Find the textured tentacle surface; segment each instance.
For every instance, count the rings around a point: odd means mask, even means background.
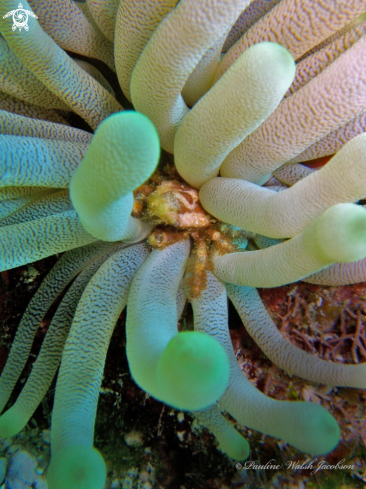
[[[115,41],[115,60],[118,79],[121,87],[126,97],[131,101],[130,85],[133,70],[142,52],[153,33],[164,18],[176,6],[177,0],[154,1],[148,0],[121,0],[118,9],[116,22]]]
[[[228,284],[226,287],[229,297],[233,302],[248,332],[270,360],[290,375],[296,375],[308,380],[334,386],[345,386],[366,389],[366,364],[350,365],[323,360],[300,349],[284,338],[277,328],[267,311],[256,289]]]
[[[223,52],[227,52],[242,36],[251,27],[261,18],[266,14],[276,5],[281,1],[279,0],[253,0],[245,9],[239,17],[231,29],[225,41],[223,48]]]
[[[355,28],[366,20],[365,11],[359,15],[355,17],[348,23],[318,44],[309,50],[302,56],[297,60],[300,62],[305,58],[316,52],[320,50],[344,36],[347,32]]]
[[[362,207],[351,204],[338,204],[325,211],[313,224],[300,234],[289,240],[275,246],[258,251],[233,253],[214,258],[216,276],[222,280],[230,283],[255,287],[275,287],[297,281],[335,262],[351,262],[365,258],[366,252],[366,212]]]
[[[364,11],[365,6],[357,0],[350,0],[346,5],[340,0],[325,0],[321,2],[314,0],[283,0],[258,21],[225,55],[218,67],[214,81],[218,79],[240,55],[244,51],[252,45],[260,42],[267,41],[277,42],[289,50],[294,59],[298,59],[311,48],[338,30]]]
[[[17,199],[8,199],[3,202],[2,202],[0,210],[0,218],[1,220],[5,219],[13,213],[17,211],[29,203],[33,199],[30,197],[21,197]]]
[[[210,89],[213,77],[219,61],[224,40],[225,40],[225,35],[216,40],[213,46],[210,47],[203,56],[193,71],[188,78],[182,90],[182,95],[186,104],[191,107]]]
[[[106,39],[95,25],[90,21],[86,17],[74,1],[68,0],[58,0],[57,4],[49,0],[30,0],[30,5],[39,18],[39,22],[46,33],[61,47],[66,50],[103,61],[113,70],[114,69],[113,50],[113,44]]]
[[[250,449],[248,442],[239,433],[234,427],[231,422],[226,419],[222,414],[219,406],[216,404],[200,411],[196,411],[193,413],[196,419],[205,427],[211,431],[219,442],[219,449],[235,460],[244,460],[249,457]]]
[[[59,188],[67,188],[73,174],[86,152],[88,145],[84,143],[75,143],[67,141],[47,140],[36,138],[20,136],[0,135],[0,142],[1,153],[0,166],[0,186],[37,186]]]
[[[146,245],[137,245],[116,253],[105,262],[91,280],[86,288],[78,305],[74,320],[64,348],[57,384],[51,431],[52,457],[48,475],[50,487],[57,487],[62,489],[92,487],[103,488],[105,476],[105,467],[104,462],[95,465],[90,462],[94,460],[93,440],[95,415],[106,355],[112,333],[119,316],[126,304],[129,288],[133,276],[148,254]],[[78,474],[68,468],[70,448],[84,446],[85,452],[78,462]],[[101,484],[95,482],[95,478],[103,479]]]
[[[7,226],[0,228],[0,270],[6,270],[38,260],[51,255],[89,244],[97,240],[85,231],[75,211],[71,210],[62,212],[33,221]]]
[[[114,37],[115,23],[119,1],[120,0],[87,0],[87,5],[89,10],[93,17],[93,18],[100,29],[110,42],[114,43]]]
[[[64,345],[80,298],[87,283],[102,264],[112,253],[116,252],[121,245],[110,245],[97,255],[93,261],[82,270],[71,286],[62,300],[49,326],[39,354],[30,374],[21,392],[13,406],[4,413],[0,418],[0,437],[11,437],[23,429],[46,394],[50,386],[59,365]]]
[[[117,1],[27,0],[40,20],[38,24],[31,11],[19,15],[30,24],[21,29],[13,17],[14,0],[2,0],[0,20],[0,195],[0,269],[11,268],[69,248],[27,309],[0,382],[0,409],[5,405],[26,361],[37,328],[55,297],[75,278],[57,310],[32,373],[16,404],[0,418],[0,435],[14,434],[26,423],[50,383],[64,348],[52,428],[52,462],[48,474],[49,489],[103,489],[107,465],[92,443],[97,400],[108,345],[117,316],[129,296],[127,316],[127,354],[134,380],[148,393],[171,406],[193,412],[217,437],[224,453],[241,461],[250,449],[228,417],[232,416],[241,424],[285,440],[296,448],[319,455],[334,448],[340,431],[331,415],[315,403],[278,401],[264,396],[239,369],[228,330],[227,296],[220,279],[238,284],[226,286],[252,335],[265,353],[289,373],[337,385],[364,387],[364,365],[334,364],[300,351],[279,334],[255,292],[245,285],[272,287],[304,278],[313,283],[344,284],[366,280],[366,207],[345,202],[365,203],[366,14],[353,18],[366,8],[365,1],[351,0],[121,0],[116,18]],[[358,353],[364,354],[360,302],[352,297],[349,316],[341,312],[341,332],[356,325],[351,353],[344,342],[354,334],[342,334],[334,348],[358,364]],[[327,292],[307,285],[291,289],[288,304],[307,314],[304,298]],[[151,247],[157,247],[139,268],[148,252],[144,245],[121,251],[123,259],[108,254],[148,236]],[[121,88],[140,112],[124,112],[116,99],[122,96],[113,68],[114,56]],[[327,303],[314,306],[327,315],[312,332],[318,339],[332,320]],[[196,332],[187,331],[191,316],[181,315],[186,301],[184,290],[192,300]],[[334,158],[309,163],[312,167],[329,162],[320,170],[313,171],[297,163],[339,152]],[[226,55],[220,56],[222,44],[233,24],[225,49],[236,36],[242,36]],[[297,80],[285,97],[295,65],[285,48],[297,59]],[[331,356],[338,325],[335,321],[329,340]],[[330,291],[330,300],[334,301],[351,291]],[[71,59],[63,49],[83,54],[83,61]],[[163,154],[158,168],[160,133],[163,148],[175,155]],[[70,126],[96,129],[96,137]],[[23,269],[9,273],[10,285]],[[255,377],[262,359],[254,362]],[[72,207],[66,192],[71,186]],[[75,322],[67,333],[75,310]],[[271,373],[265,388],[271,389]],[[353,421],[349,437],[356,433]],[[96,239],[116,241],[103,244]],[[330,402],[329,412],[338,407]],[[230,179],[236,187],[225,186]]]
[[[274,176],[283,183],[287,185],[291,186],[314,172],[314,170],[303,165],[299,164],[286,164],[274,171]]]
[[[22,198],[29,199],[38,198],[38,196],[42,196],[46,193],[57,191],[57,189],[51,189],[44,187],[38,187],[34,186],[30,187],[14,186],[7,186],[5,187],[0,187],[0,202],[4,203],[3,202],[10,199],[18,199]]]
[[[253,236],[253,240],[258,247],[260,249],[264,249],[274,245],[279,244],[285,240],[281,239],[276,239],[267,237],[262,235],[257,234]]]
[[[227,177],[242,178],[260,184],[267,180],[270,172],[274,170],[332,131],[344,124],[365,110],[366,102],[366,74],[363,68],[366,58],[366,37],[363,37],[319,75],[290,97],[284,100],[265,122],[228,155],[221,167],[221,173]]]
[[[314,284],[337,286],[341,286],[359,283],[366,281],[366,259],[365,259],[351,263],[336,263],[320,271],[305,278],[304,281]]]
[[[27,117],[6,111],[7,110],[0,110],[0,134],[29,137],[77,142],[88,144],[92,138],[92,134],[82,130],[48,121],[44,121]]]
[[[33,104],[28,104],[10,95],[0,92],[0,111],[7,111],[21,116],[48,121],[64,125],[69,125],[65,118],[60,115],[56,110],[43,108]]]
[[[0,39],[0,89],[4,92],[26,102],[48,108],[53,108],[65,110],[70,110],[69,106],[67,105],[45,87],[41,81],[30,71],[22,64],[3,39]]]
[[[109,118],[98,129],[89,147],[86,155],[73,177],[70,186],[71,199],[85,229],[99,239],[109,241],[138,239],[145,229],[142,222],[130,217],[133,204],[133,197],[132,192],[147,179],[151,176],[157,165],[160,154],[159,140],[156,130],[148,118],[136,112],[128,111]],[[100,166],[100,161],[104,161],[104,165]]]
[[[344,145],[355,137],[366,132],[366,110],[365,110],[345,124],[333,131],[329,132],[326,136],[310,146],[304,151],[291,160],[291,163],[302,162],[325,156],[332,155],[340,150]]]
[[[115,97],[115,95],[114,91],[111,86],[107,80],[97,68],[96,68],[91,64],[85,61],[73,58],[73,59],[78,66],[79,66],[86,72],[90,75],[102,86],[113,96]]]
[[[154,123],[158,131],[162,148],[172,153],[175,134],[184,117],[188,113],[188,109],[180,94],[188,78],[201,58],[217,39],[227,31],[247,4],[248,0],[236,0],[224,1],[220,0],[197,2],[193,0],[182,0],[166,19],[162,21],[140,57],[133,73],[131,84],[131,97],[135,108],[148,116]]]
[[[247,50],[236,62],[225,75],[194,107],[184,119],[177,132],[174,142],[175,164],[181,176],[191,185],[198,188],[205,182],[217,175],[221,164],[230,151],[236,147],[243,139],[260,125],[277,106],[283,97],[285,91],[292,81],[295,70],[295,66],[292,58],[287,51],[279,45],[272,43],[261,43]],[[272,84],[268,85],[269,72]]]
[[[226,289],[213,275],[209,273],[208,285],[201,298],[192,302],[195,319],[195,328],[213,334],[224,348],[229,358],[230,366],[230,381],[227,389],[219,401],[219,406],[227,411],[242,424],[260,431],[285,440],[301,450],[318,454],[329,452],[337,444],[339,436],[339,428],[333,417],[322,407],[303,402],[281,402],[268,398],[253,386],[240,370],[232,346],[227,324],[228,319]],[[288,423],[297,427],[294,432],[288,430]]]
[[[106,246],[99,243],[94,243],[88,246],[69,251],[63,255],[44,280],[29,304],[23,316],[19,326],[9,354],[7,362],[0,378],[0,411],[2,411],[21,373],[29,354],[35,334],[45,314],[52,303],[60,293],[88,262]]]
[[[366,132],[351,140],[320,170],[312,173],[298,182],[290,188],[280,192],[276,192],[244,180],[221,178],[212,179],[203,186],[200,191],[200,200],[205,209],[217,218],[238,227],[274,238],[285,238],[297,235],[307,227],[328,208],[339,203],[355,203],[366,196]]]
[[[298,90],[312,79],[319,74],[336,59],[362,37],[366,34],[366,22],[363,22],[347,31],[344,35],[329,44],[322,49],[308,56],[296,65],[296,72],[294,81],[286,94],[287,97]]]
[[[56,213],[72,210],[72,205],[67,191],[61,191],[59,192],[55,192],[50,195],[40,196],[23,207],[0,221],[0,227],[13,225],[28,221],[32,221],[38,219],[49,216]]]
[[[44,188],[42,187],[32,187],[38,190],[38,192],[19,195],[14,198],[6,198],[2,199],[0,196],[1,205],[0,210],[0,215],[1,225],[4,225],[4,220],[8,217],[15,213],[24,209],[24,207],[28,205],[37,200],[52,194],[56,190],[52,189],[39,190]],[[3,189],[13,189],[14,187],[3,187]],[[16,189],[23,188],[33,188],[31,187],[15,187]]]
[[[6,20],[0,19],[0,30],[10,47],[27,68],[35,74],[43,84],[90,124],[94,130],[100,122],[112,113],[122,110],[121,106],[104,88],[73,61],[41,28],[34,18],[32,27],[27,36],[19,36],[13,32]],[[5,0],[4,8],[11,8],[13,3],[9,0]],[[30,10],[29,6],[25,0],[24,8]]]
[[[127,320],[127,355],[132,376],[138,385],[158,399],[180,409],[193,410],[202,409],[215,402],[225,390],[228,379],[228,366],[226,354],[215,340],[201,333],[187,332],[177,333],[177,306],[176,301],[177,291],[182,278],[190,247],[187,240],[170,246],[163,250],[154,250],[134,278],[129,298]]]

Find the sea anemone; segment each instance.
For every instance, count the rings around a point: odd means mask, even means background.
[[[77,3],[68,0],[23,2],[20,14],[28,15],[29,29],[22,32],[19,22],[11,25],[12,0],[3,0],[0,22],[1,108],[0,217],[0,270],[10,269],[61,252],[65,252],[38,289],[22,319],[0,381],[0,405],[3,410],[25,364],[39,323],[57,296],[71,283],[55,314],[29,378],[16,402],[0,417],[0,437],[12,436],[25,426],[48,389],[59,366],[51,428],[51,463],[47,473],[50,489],[102,488],[106,477],[105,461],[93,445],[96,409],[108,345],[118,317],[127,304],[127,355],[132,377],[143,390],[172,407],[190,412],[217,437],[221,450],[238,461],[248,457],[249,445],[223,413],[228,413],[242,425],[282,439],[308,454],[321,455],[333,450],[339,441],[339,425],[326,409],[314,403],[278,401],[265,396],[243,375],[236,360],[228,331],[228,298],[232,301],[252,337],[274,363],[291,374],[329,385],[366,388],[366,364],[350,365],[326,361],[299,350],[280,335],[254,288],[275,287],[304,279],[323,284],[342,285],[364,281],[366,257],[366,211],[359,203],[365,196],[366,137],[364,133],[366,104],[365,23],[361,2],[298,0],[271,1],[221,0],[153,2],[130,0]],[[101,60],[114,69],[126,97],[136,110],[124,110],[106,80],[91,64],[74,61],[65,50]],[[178,332],[177,323],[187,299],[192,303],[195,331]],[[322,170],[312,171],[298,162],[338,152]],[[84,119],[94,134],[70,126],[70,111]]]

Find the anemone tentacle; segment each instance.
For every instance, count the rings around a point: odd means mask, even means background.
[[[336,286],[341,286],[365,282],[366,280],[366,258],[352,263],[336,263],[320,271],[310,275],[303,280],[313,284]]]
[[[339,426],[328,411],[315,403],[280,401],[267,397],[254,386],[238,367],[228,329],[227,290],[256,342],[273,361],[288,372],[316,381],[363,388],[365,365],[334,364],[300,351],[281,336],[252,286],[269,287],[304,279],[316,283],[355,283],[366,279],[365,140],[365,19],[363,2],[331,0],[209,0],[119,1],[88,0],[88,5],[66,0],[28,0],[40,20],[29,17],[29,30],[11,23],[13,2],[3,0],[2,8],[10,10],[0,20],[0,63],[4,72],[0,79],[0,141],[3,155],[0,174],[0,227],[1,271],[68,249],[33,298],[22,320],[0,383],[0,408],[4,407],[27,359],[37,327],[55,298],[70,284],[50,326],[35,367],[17,402],[0,419],[0,436],[18,431],[28,420],[46,390],[63,352],[51,429],[51,463],[47,476],[50,489],[102,489],[106,476],[106,463],[93,445],[94,417],[107,349],[118,314],[127,302],[127,357],[134,380],[153,397],[179,409],[188,410],[215,434],[224,453],[240,461],[249,454],[249,446],[229,420],[230,415],[240,424],[283,439],[298,449],[318,455],[332,451],[339,439]],[[358,309],[355,337],[349,358],[358,363],[357,348],[364,354]],[[320,171],[307,168],[301,162],[338,152]],[[72,60],[63,49],[91,56],[117,68],[117,75],[97,60]],[[120,87],[140,112],[122,111]],[[281,101],[292,81],[295,68],[292,56],[298,60],[296,92]],[[190,313],[183,312],[187,297],[193,303],[195,331],[191,331]],[[258,361],[249,352],[241,351],[251,357],[245,360],[245,372]],[[225,50],[241,31],[241,39],[221,57],[223,39]],[[87,127],[81,116],[95,132],[94,136],[73,126]],[[124,243],[141,241],[147,242],[122,250]],[[175,155],[160,154],[160,145]],[[288,294],[300,300],[294,287]],[[106,40],[95,21],[110,38]],[[300,384],[294,379],[296,393]]]
[[[52,457],[48,476],[51,483],[65,489],[71,487],[76,488],[93,487],[95,474],[86,470],[95,452],[93,448],[94,423],[105,358],[113,330],[119,316],[126,305],[130,284],[135,273],[147,256],[148,251],[145,245],[136,245],[113,254],[98,270],[86,287],[80,301],[63,351],[52,420],[51,439],[52,447]],[[68,471],[68,455],[73,447],[84,447],[85,452],[78,462],[77,474]],[[101,478],[105,477],[105,466],[102,459],[97,471]]]
[[[102,86],[114,97],[115,97],[115,93],[113,89],[107,80],[98,69],[91,64],[86,61],[77,59],[78,58],[72,58],[75,63],[91,76]]]
[[[157,250],[153,251],[140,269],[133,281],[128,302],[127,327],[127,355],[131,372],[135,382],[152,395],[168,404],[181,409],[194,410],[205,408],[216,401],[226,388],[228,377],[228,365],[226,355],[216,341],[209,337],[200,333],[189,332],[177,333],[177,308],[176,301],[177,291],[182,278],[190,249],[189,241],[181,241],[161,251]],[[171,358],[175,359],[173,366]]]
[[[220,169],[222,175],[228,177],[242,178],[249,181],[261,184],[265,182],[271,172],[303,151],[309,146],[358,115],[366,106],[366,91],[357,89],[366,85],[366,74],[362,68],[366,59],[366,35],[344,53],[320,74],[290,97],[284,100],[259,128],[250,135],[236,148],[227,156]],[[334,97],[338,98],[336,108],[333,103]]]
[[[305,165],[294,163],[290,163],[281,166],[273,172],[274,177],[281,181],[283,183],[287,185],[291,186],[306,177],[314,173],[314,169],[309,168]]]
[[[230,377],[229,384],[224,394],[219,400],[219,405],[235,418],[239,423],[265,433],[285,440],[301,450],[316,454],[328,453],[338,443],[339,435],[339,429],[335,420],[325,409],[320,406],[304,402],[277,401],[267,397],[254,387],[242,373],[239,367],[232,348],[228,327],[227,298],[224,285],[217,280],[213,274],[209,273],[208,284],[200,299],[192,301],[195,317],[195,328],[214,336],[224,348],[229,358],[230,366]],[[211,311],[215,312],[214,318],[210,317]]]
[[[91,22],[86,17],[80,9],[76,2],[69,0],[58,0],[57,9],[53,9],[52,0],[30,0],[30,5],[39,18],[42,29],[63,49],[89,57],[98,59],[106,63],[112,70],[114,69],[113,46],[101,33],[97,27]]]
[[[5,40],[0,38],[0,90],[19,99],[42,107],[66,110],[70,110],[69,106],[63,102],[43,85],[43,84],[31,71],[27,70],[17,57],[11,50]]]
[[[2,156],[0,162],[0,186],[36,186],[58,188],[67,188],[74,172],[77,166],[81,161],[87,150],[88,144],[56,140],[46,140],[39,138],[26,137],[22,136],[0,135],[0,145]]]
[[[88,144],[92,138],[92,134],[82,130],[49,121],[44,121],[27,117],[6,111],[7,110],[0,110],[0,134],[29,137],[77,142]]]
[[[109,118],[99,127],[92,141],[84,158],[73,175],[70,187],[70,194],[72,202],[85,229],[97,238],[107,241],[125,240],[130,242],[143,239],[150,228],[140,221],[130,217],[133,204],[133,198],[132,191],[149,178],[155,169],[160,155],[159,139],[156,130],[148,118],[136,112],[128,111]],[[106,157],[106,163],[102,168],[99,163]]]
[[[37,199],[33,199],[28,203],[6,217],[0,220],[0,227],[13,225],[22,223],[23,222],[28,222],[52,215],[56,213],[72,210],[72,205],[69,196],[68,191],[60,191],[42,196],[37,193]]]
[[[238,311],[248,332],[271,361],[290,375],[296,375],[311,381],[334,386],[345,386],[366,389],[366,364],[350,365],[323,360],[302,350],[291,343],[281,335],[263,304],[256,289],[246,287],[227,284],[226,289],[229,297]]]
[[[191,185],[198,188],[204,183],[217,175],[221,164],[229,153],[233,149],[249,134],[253,132],[270,114],[278,105],[288,87],[292,82],[295,69],[294,61],[287,51],[278,44],[270,43],[261,43],[247,50],[230,68],[220,80],[193,108],[184,118],[175,136],[174,142],[175,164],[180,175]],[[271,77],[271,85],[267,86],[269,73]],[[239,87],[237,91],[232,90],[232,86]]]
[[[328,44],[323,48],[308,56],[301,61],[296,66],[296,72],[294,80],[285,97],[289,96],[294,93],[316,76],[318,75],[337,58],[348,49],[363,36],[366,34],[366,22],[362,22],[362,23],[350,29],[342,36],[336,39],[332,42]]]
[[[0,110],[10,112],[21,116],[48,121],[66,126],[70,125],[64,117],[54,109],[48,109],[38,106],[34,104],[28,104],[10,95],[0,92]]]
[[[30,302],[24,314],[20,323],[8,357],[8,359],[0,378],[0,413],[4,407],[23,368],[28,357],[35,334],[45,314],[52,303],[66,286],[79,272],[84,267],[99,253],[111,245],[98,242],[82,248],[77,248],[65,253],[55,265],[43,281],[40,287]]]
[[[298,59],[311,48],[344,26],[355,17],[363,13],[366,8],[356,0],[350,0],[346,7],[341,0],[326,0],[319,2],[312,0],[283,0],[275,6],[238,40],[224,56],[217,69],[214,80],[214,84],[240,55],[253,44],[266,41],[276,42],[287,48],[294,58]]]
[[[7,196],[5,191],[3,195],[0,194],[1,207],[0,212],[0,217],[1,225],[3,225],[6,219],[15,213],[20,212],[28,205],[34,203],[40,199],[53,194],[58,189],[54,189],[41,187],[33,187],[38,191],[31,193],[27,193],[16,195],[16,192],[14,192],[14,197],[9,197],[13,192],[9,192]],[[31,187],[0,187],[0,193],[2,189],[6,190],[10,189],[33,188]]]
[[[94,130],[100,122],[110,114],[123,109],[114,97],[71,59],[40,27],[34,18],[32,27],[27,36],[21,39],[13,32],[5,20],[0,18],[0,30],[10,47],[26,67],[35,74],[44,85],[54,93],[71,108],[88,122]],[[13,3],[9,0],[4,0],[3,7],[11,9]],[[28,3],[24,0],[24,8],[30,10]],[[38,53],[35,58],[34,53]],[[62,72],[59,71],[62,66]],[[96,105],[98,103],[98,111]]]
[[[140,57],[133,72],[131,83],[131,98],[136,110],[140,111],[149,117],[155,125],[159,134],[162,148],[172,153],[174,149],[174,136],[184,117],[188,114],[188,109],[181,96],[181,92],[188,78],[201,58],[220,36],[227,32],[239,14],[249,2],[248,0],[236,0],[224,1],[220,0],[196,2],[192,0],[182,0],[166,19],[161,22]]]
[[[41,259],[54,254],[70,250],[77,247],[89,244],[97,240],[87,232],[81,224],[75,210],[62,212],[28,222],[6,226],[0,228],[0,270],[4,270],[12,268]],[[43,236],[47,237],[46,241]]]
[[[0,416],[0,437],[11,437],[23,429],[42,400],[51,384],[60,362],[64,346],[78,303],[87,284],[98,269],[110,255],[117,252],[123,245],[115,244],[108,247],[102,247],[91,263],[86,265],[77,277],[62,300],[51,322],[43,342],[40,352],[29,376],[19,396],[14,404]]]
[[[359,206],[352,204],[338,204],[328,209],[308,227],[301,233],[287,241],[265,249],[251,252],[238,252],[215,257],[215,275],[222,280],[230,283],[255,287],[275,287],[297,281],[336,262],[351,262],[363,259],[366,255],[366,210]]]
[[[340,150],[347,142],[352,140],[355,137],[366,132],[366,110],[363,110],[361,113],[342,126],[328,133],[326,136],[310,146],[297,156],[291,159],[289,163],[303,162],[325,156],[332,155]]]
[[[3,202],[10,199],[15,199],[26,198],[24,199],[33,198],[38,198],[38,195],[43,197],[43,193],[46,192],[48,193],[56,191],[58,189],[51,189],[44,187],[38,187],[34,186],[30,187],[16,186],[7,186],[5,187],[0,187],[0,202],[4,203]]]
[[[328,45],[334,42],[338,39],[342,37],[349,31],[354,29],[366,20],[365,12],[364,10],[361,14],[355,17],[349,22],[341,28],[337,30],[332,34],[318,44],[314,46],[310,49],[302,56],[297,60],[300,62],[305,58],[318,51],[322,49]]]
[[[223,48],[224,53],[228,51],[254,24],[268,13],[272,8],[278,4],[282,0],[253,0],[243,11],[231,29],[225,41]]]
[[[113,43],[114,41],[115,20],[119,3],[120,0],[87,0],[86,2],[89,10],[93,18],[100,29],[107,38],[107,39]]]
[[[205,209],[217,218],[223,221],[247,230],[275,238],[286,238],[298,235],[303,231],[329,207],[342,203],[354,203],[366,197],[366,134],[363,133],[350,141],[321,169],[306,176],[289,188],[279,193],[247,181],[233,178],[212,178],[200,189],[200,199]],[[233,198],[236,204],[232,206]]]
[[[181,92],[185,103],[190,107],[194,106],[199,99],[210,89],[213,77],[220,58],[223,44],[226,37],[226,32],[224,35],[218,38],[215,42],[206,52],[202,57],[188,78]]]
[[[132,73],[141,54],[147,43],[159,24],[169,13],[175,6],[178,0],[153,1],[149,0],[121,0],[117,12],[115,34],[115,57],[116,69],[119,82],[125,96],[131,102],[131,95],[130,88]]]
[[[219,449],[231,458],[235,460],[244,460],[248,458],[250,451],[249,444],[245,439],[223,415],[218,404],[216,404],[200,411],[196,411],[193,413],[196,419],[213,434],[219,443]]]

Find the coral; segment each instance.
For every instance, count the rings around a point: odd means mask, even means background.
[[[127,356],[133,380],[150,395],[175,408],[190,412],[217,437],[221,450],[238,461],[247,458],[250,446],[226,415],[231,415],[239,424],[283,440],[306,453],[320,455],[334,450],[340,438],[339,424],[323,405],[309,402],[309,390],[302,401],[274,400],[263,393],[243,374],[235,356],[228,328],[228,297],[239,312],[248,331],[270,359],[287,372],[332,385],[364,388],[364,366],[319,359],[289,343],[272,322],[254,288],[275,287],[308,277],[308,281],[358,281],[366,268],[366,210],[357,202],[364,197],[365,138],[360,117],[366,110],[363,24],[352,22],[362,11],[359,2],[350,2],[335,13],[333,2],[299,1],[268,2],[268,12],[259,0],[246,10],[249,0],[145,2],[131,0],[109,1],[105,11],[98,0],[90,0],[83,6],[62,0],[57,16],[50,1],[30,2],[40,20],[31,19],[26,37],[12,30],[9,21],[0,17],[0,61],[6,76],[0,77],[2,97],[0,149],[0,263],[2,271],[65,251],[42,283],[23,316],[0,381],[0,409],[4,409],[28,357],[38,326],[53,302],[65,290],[30,376],[16,402],[0,416],[0,437],[12,436],[25,426],[46,393],[59,366],[51,428],[51,461],[48,474],[50,489],[101,489],[107,472],[103,458],[93,446],[95,416],[107,351],[116,321],[127,304]],[[73,60],[63,49],[101,59],[116,71],[121,87],[137,111],[124,111],[115,91],[93,67]],[[322,170],[312,171],[296,163],[279,169],[303,152],[322,154],[320,139],[326,147],[341,135],[343,148]],[[309,79],[292,94],[287,93],[296,75],[294,60],[320,44],[327,38],[333,61],[319,68],[320,52],[303,57]],[[177,325],[188,297],[194,313],[194,331],[179,331]],[[84,119],[95,135],[77,128],[71,112]],[[221,46],[229,47],[239,32],[244,34],[218,62]],[[56,117],[69,121],[69,126],[52,122]],[[164,153],[159,166],[160,146],[174,157]],[[6,0],[1,7],[11,10],[11,1]],[[357,345],[363,348],[358,324]],[[305,25],[302,37],[297,33],[298,25]],[[358,361],[354,346],[352,360]]]

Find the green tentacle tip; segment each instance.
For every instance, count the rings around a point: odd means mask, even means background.
[[[47,473],[47,477],[49,489],[103,489],[106,478],[106,466],[103,457],[95,448],[78,445],[64,448],[52,456],[50,465]]]
[[[247,440],[238,432],[233,427],[233,432],[228,440],[225,440],[225,442],[221,441],[219,445],[219,449],[229,457],[233,459],[238,461],[242,461],[246,460],[249,456],[250,452],[250,446]]]
[[[17,409],[16,410],[16,406],[13,406],[7,410],[0,418],[0,438],[6,438],[11,437],[15,435],[21,431],[30,419]]]
[[[118,112],[110,116],[103,121],[98,128],[95,134],[101,143],[106,136],[110,141],[114,137],[118,138],[117,142],[125,149],[134,151],[138,154],[145,150],[142,144],[142,140],[148,151],[146,154],[149,160],[158,160],[160,155],[160,143],[158,133],[152,121],[145,115],[140,112],[129,110]],[[132,152],[131,157],[135,156]]]
[[[307,453],[318,456],[326,454],[334,450],[338,443],[340,438],[340,429],[338,424],[334,417],[323,407],[314,403],[305,403],[306,411],[302,412],[304,427],[302,432],[306,435],[296,443],[292,443],[295,447]],[[298,403],[299,405],[304,403]]]
[[[162,400],[175,407],[184,410],[197,410],[205,408],[218,400],[227,388],[229,377],[229,362],[226,353],[223,348],[212,336],[199,332],[182,332],[172,338],[165,349],[159,361],[157,373],[158,383],[162,393]]]

